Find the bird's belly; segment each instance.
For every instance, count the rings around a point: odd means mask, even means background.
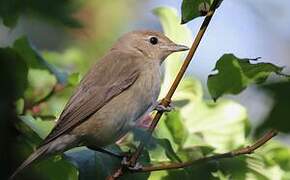
[[[160,87],[154,84],[156,86],[152,86],[150,83],[144,84],[141,80],[140,84],[138,83],[134,84],[129,88],[111,100],[98,111],[94,114],[86,121],[74,130],[75,133],[82,136],[86,144],[92,144],[102,147],[111,144],[115,142],[127,133],[136,123],[136,121],[146,114],[155,102],[158,96]]]

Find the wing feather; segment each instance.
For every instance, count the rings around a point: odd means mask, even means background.
[[[129,54],[126,54],[122,52],[112,52],[100,60],[87,74],[81,82],[79,86],[65,107],[56,125],[51,132],[44,141],[42,145],[44,145],[48,143],[62,135],[68,132],[72,129],[86,120],[101,108],[109,101],[116,96],[117,96],[132,85],[138,77],[140,72],[140,68],[138,64],[137,58]]]

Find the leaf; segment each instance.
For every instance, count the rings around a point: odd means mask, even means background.
[[[75,148],[65,153],[66,157],[72,162],[75,164],[79,171],[79,178],[80,180],[91,179],[104,179],[116,168],[120,165],[120,160],[114,157],[98,152],[91,150],[88,149],[84,147],[79,147],[81,148]]]
[[[176,9],[165,7],[160,7],[153,10],[154,14],[159,17],[165,35],[175,42],[175,43],[182,44],[189,46],[191,45],[192,37],[192,33],[189,28],[185,25],[180,25],[179,20]],[[160,98],[164,97],[170,87],[180,68],[183,60],[185,58],[186,52],[175,53],[170,55],[164,62],[165,69],[163,82],[160,94]],[[173,101],[185,101],[189,99],[193,99],[201,94],[197,94],[201,88],[200,83],[196,83],[196,81],[193,81],[192,78],[188,78],[185,80],[181,81],[173,97]],[[197,92],[196,94],[192,93],[187,93],[190,91],[184,91],[185,88],[193,92]]]
[[[13,45],[13,49],[21,55],[26,62],[29,67],[33,68],[42,69],[46,69],[46,67],[44,64],[43,59],[39,58],[37,52],[33,49],[31,44],[27,38],[28,37],[23,36],[16,40]]]
[[[40,161],[33,163],[31,167],[24,170],[26,171],[21,172],[20,179],[34,179],[57,180],[64,180],[62,179],[78,180],[78,171],[71,163],[64,159],[59,156],[54,157],[49,157]],[[35,149],[39,144],[39,137],[35,135],[30,136],[24,135],[20,135],[13,143],[13,148],[10,149],[13,151],[13,158],[15,158],[15,162],[19,162],[16,164],[19,164],[25,160]]]
[[[264,175],[265,171],[261,172],[260,170],[265,167],[263,163],[256,159],[251,157],[242,156],[240,157],[231,158],[227,159],[224,159],[217,161],[218,165],[218,169],[225,174],[229,174],[231,180],[232,179],[243,179],[247,180],[248,179],[268,179]]]
[[[18,53],[20,54],[27,64],[28,67],[36,69],[46,69],[56,77],[59,83],[64,84],[66,83],[67,79],[67,74],[61,71],[52,65],[47,62],[32,45],[29,41],[27,37],[23,36],[16,40],[13,45],[13,49]]]
[[[164,149],[165,151],[166,156],[172,161],[175,162],[181,162],[181,160],[176,153],[172,147],[172,146],[169,140],[167,139],[162,139],[154,138],[154,141]]]
[[[259,149],[259,154],[262,155],[265,162],[268,166],[274,166],[279,165],[281,169],[282,169],[286,172],[289,172],[290,170],[290,151],[288,146],[283,144],[280,142],[272,140],[271,142]]]
[[[290,131],[289,119],[290,115],[290,98],[289,94],[290,90],[290,81],[284,81],[286,82],[281,82],[265,85],[261,87],[264,91],[268,92],[273,99],[274,103],[268,115],[259,126],[256,131],[256,134],[261,134],[259,133],[263,132],[268,129],[276,129],[282,132],[289,133]]]
[[[154,135],[146,145],[146,149],[148,150],[150,157],[151,160],[154,161],[159,162],[171,160],[172,161],[180,161],[180,159],[176,153],[172,145],[170,140],[166,138],[160,137],[160,132],[156,132],[158,133],[154,133]],[[145,138],[149,135],[147,131],[143,129],[138,128],[134,128],[133,133],[134,133],[134,137],[136,140],[137,141],[146,142],[147,140],[147,138]]]
[[[181,109],[182,120],[184,118],[185,125],[188,129],[189,133],[199,134],[203,139],[206,144],[210,145],[215,148],[215,152],[223,152],[231,150],[239,147],[245,143],[245,137],[247,134],[247,127],[248,123],[246,109],[242,106],[232,101],[228,100],[222,100],[217,103],[207,102],[201,101],[191,102]],[[190,144],[186,143],[187,147]]]
[[[8,88],[10,87],[11,92],[13,92],[14,97],[8,97],[6,98],[11,98],[14,100],[16,100],[23,96],[23,94],[28,85],[27,78],[28,71],[28,67],[25,62],[25,59],[17,52],[14,49],[10,48],[0,48],[0,57],[1,61],[0,61],[2,69],[0,73],[1,77],[6,77],[5,79],[6,83],[1,85],[6,85],[7,83]]]
[[[34,168],[37,173],[40,174],[41,177],[47,180],[61,180],[65,179],[74,180],[79,180],[79,173],[76,167],[66,160],[59,157],[51,157],[50,159],[44,160],[36,166]]]
[[[44,18],[50,22],[54,22],[70,27],[80,27],[80,23],[76,19],[72,17],[73,12],[80,6],[75,3],[78,1],[71,1],[61,0],[57,1],[55,0],[51,1],[47,0],[44,0],[40,2],[37,0],[32,0],[27,3],[23,3],[22,1],[16,0],[12,1],[8,0],[2,0],[0,3],[0,18],[3,19],[3,24],[11,28],[17,24],[18,18],[22,15],[35,16],[33,17]]]
[[[27,115],[25,116],[20,116],[20,119],[27,125],[37,134],[43,139],[47,136],[53,127],[54,126],[54,122],[52,121],[43,121],[39,118],[35,119],[31,116]]]
[[[78,73],[73,73],[69,75],[68,78],[68,85],[74,86],[78,85],[81,79],[80,74]]]
[[[230,180],[230,175],[226,175],[222,172],[219,170],[216,172],[212,173],[212,175],[220,180]]]
[[[29,83],[24,95],[25,99],[25,100],[33,102],[35,102],[41,99],[46,96],[46,95],[52,91],[56,83],[56,79],[55,76],[54,76],[46,70],[34,69],[30,68],[28,74],[28,81]]]
[[[92,179],[104,179],[108,176],[112,174],[116,169],[120,167],[120,159],[110,156],[106,154],[95,151],[93,151],[83,147],[79,148],[75,148],[65,153],[67,158],[76,165],[79,171],[79,179],[81,180]],[[138,174],[140,173],[133,174],[129,173],[122,177],[122,179],[147,179],[149,175],[149,173],[144,173]],[[145,150],[139,160],[140,163],[144,164],[149,162],[149,156],[147,152]],[[105,149],[116,152],[117,151],[115,150],[120,151],[119,147],[115,145],[112,145],[108,148]]]
[[[188,22],[197,17],[206,15],[206,13],[209,9],[211,2],[211,0],[183,0],[182,3],[181,9],[182,13],[181,24],[184,24]]]
[[[280,75],[283,68],[270,63],[257,63],[255,64],[251,63],[250,59],[240,59],[236,57],[232,54],[224,54],[217,62],[214,70],[219,72],[215,73],[217,74],[212,74],[208,76],[207,86],[211,95],[214,100],[218,99],[221,96],[225,94],[237,94],[241,92],[249,86],[253,84],[260,84],[266,81],[270,74],[275,73]]]
[[[170,131],[175,142],[177,144],[182,147],[188,137],[188,133],[189,134],[187,129],[182,121],[181,115],[180,115],[179,111],[174,111],[172,112],[167,114],[165,121],[165,125],[166,124],[169,131]]]

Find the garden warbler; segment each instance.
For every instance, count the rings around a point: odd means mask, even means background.
[[[96,150],[100,150],[107,145],[114,143],[128,132],[143,117],[153,109],[159,95],[161,82],[160,69],[162,63],[168,55],[174,52],[188,50],[188,47],[176,44],[160,32],[145,30],[130,32],[124,35],[118,40],[104,57],[99,60],[84,77],[74,93],[67,103],[54,128],[34,153],[28,157],[14,173],[11,177],[11,179],[22,170],[36,160],[52,155],[60,153],[77,146],[86,146]]]

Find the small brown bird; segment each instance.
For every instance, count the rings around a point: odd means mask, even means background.
[[[22,170],[36,160],[52,155],[63,152],[74,147],[81,146],[86,146],[92,149],[103,151],[101,148],[106,146],[115,142],[127,133],[144,116],[154,109],[160,90],[161,81],[160,74],[160,66],[167,56],[174,52],[188,50],[188,47],[176,44],[160,32],[150,31],[136,31],[130,32],[124,35],[117,41],[106,55],[97,62],[85,76],[65,107],[53,129],[36,151],[31,155],[21,165],[13,174],[11,180]]]

